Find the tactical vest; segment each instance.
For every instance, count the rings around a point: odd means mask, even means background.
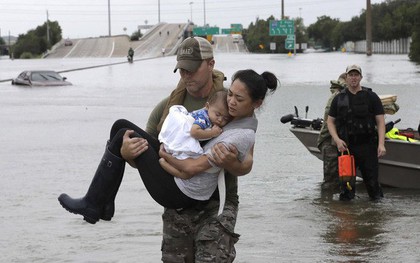
[[[373,113],[373,105],[370,104],[369,95],[370,89],[362,87],[362,90],[358,92],[350,99],[349,91],[345,90],[341,91],[338,95],[336,124],[339,137],[350,143],[366,142],[370,141],[376,137],[376,130],[375,126],[376,124],[375,117]]]

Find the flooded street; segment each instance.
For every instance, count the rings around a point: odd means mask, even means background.
[[[174,88],[179,79],[178,73],[172,73],[177,59],[172,56],[117,65],[61,73],[74,85],[66,87],[32,88],[13,86],[8,82],[0,82],[0,246],[1,262],[134,262],[151,263],[160,262],[162,226],[161,216],[163,208],[154,202],[147,192],[136,170],[127,168],[116,202],[116,212],[112,222],[101,221],[94,225],[86,223],[81,217],[67,212],[58,203],[57,198],[63,191],[74,197],[82,197],[86,192],[103,152],[111,125],[116,119],[125,118],[144,128],[152,108]],[[322,118],[325,104],[330,94],[329,81],[338,77],[349,64],[359,64],[363,71],[362,85],[370,87],[378,94],[396,94],[400,110],[394,115],[386,117],[386,121],[401,119],[398,128],[417,128],[420,120],[420,67],[408,61],[407,55],[375,55],[371,56],[336,53],[299,54],[291,57],[283,54],[269,54],[265,55],[216,53],[216,68],[224,72],[229,80],[224,83],[229,87],[231,75],[239,69],[251,68],[261,73],[265,70],[275,73],[281,81],[281,88],[266,100],[258,117],[259,121],[254,156],[254,167],[250,174],[239,179],[240,208],[235,231],[242,235],[236,245],[237,255],[235,262],[244,263],[288,262],[419,262],[420,233],[420,190],[411,190],[384,188],[385,199],[380,203],[371,203],[362,184],[358,185],[356,198],[352,202],[344,203],[320,190],[322,178],[322,162],[308,152],[289,130],[289,124],[280,123],[281,116],[294,112],[295,105],[303,117],[305,108],[309,106],[308,118]],[[49,69],[61,71],[125,60],[121,59],[90,59],[0,60],[0,80],[16,77],[21,71],[29,69]]]

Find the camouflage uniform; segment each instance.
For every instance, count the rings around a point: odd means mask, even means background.
[[[219,194],[216,190],[208,202],[194,207],[180,210],[170,209],[166,209],[162,217],[163,223],[162,261],[166,263],[202,263],[207,262],[220,263],[218,262],[228,263],[233,262],[236,256],[235,244],[239,239],[239,235],[234,232],[235,225],[238,212],[239,198],[237,194],[237,186],[238,178],[225,171],[226,195],[226,201],[222,215],[217,216],[219,205]]]
[[[339,92],[345,88],[345,73],[340,75],[337,81],[332,80],[330,89],[332,94],[328,100],[325,108],[324,115],[324,119],[317,142],[317,147],[321,152],[323,163],[323,175],[324,173],[322,188],[325,190],[339,191],[338,163],[338,156],[337,147],[334,142],[328,130],[327,124],[326,122],[332,101],[335,96],[339,94]]]
[[[230,202],[226,202],[223,214],[216,218],[219,205],[219,201],[211,200],[203,207],[196,207],[179,211],[172,209],[166,209],[162,217],[164,222],[164,230],[163,228],[164,237],[162,243],[162,261],[169,263],[182,263],[186,262],[190,263],[211,262],[233,262],[236,256],[236,251],[233,245],[239,240],[239,235],[234,232],[238,207]]]

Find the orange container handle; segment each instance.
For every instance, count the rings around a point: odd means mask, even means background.
[[[348,148],[346,150],[342,151],[341,150],[341,155],[344,155],[344,152],[347,152],[347,155],[350,155],[350,152]]]

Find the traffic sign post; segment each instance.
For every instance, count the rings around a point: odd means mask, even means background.
[[[272,36],[279,36],[290,35],[294,35],[295,32],[294,27],[294,21],[292,20],[270,20],[269,23],[269,35]]]

